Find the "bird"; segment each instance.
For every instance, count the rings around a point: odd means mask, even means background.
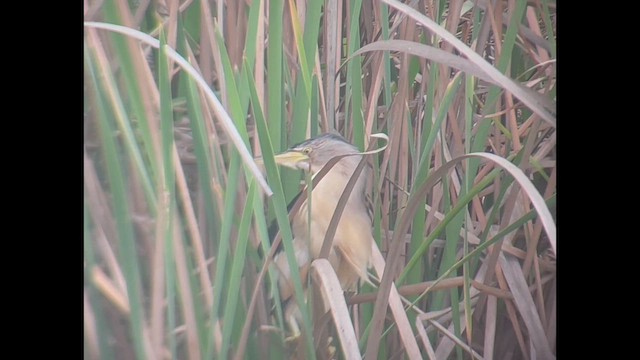
[[[311,262],[320,256],[325,236],[341,195],[363,156],[357,148],[340,135],[333,133],[325,133],[292,146],[284,152],[275,156],[275,160],[278,165],[300,170],[314,176],[333,158],[343,156],[316,185],[311,192],[311,207],[306,198],[292,220],[293,246],[298,269],[304,284]],[[367,270],[370,266],[371,250],[373,239],[371,213],[366,193],[367,183],[371,178],[371,170],[369,166],[364,166],[350,194],[338,223],[328,257],[343,290],[349,292],[356,290],[358,283],[368,281]],[[281,300],[285,304],[284,313],[286,320],[295,336],[300,334],[301,315],[294,299],[290,270],[284,250],[274,255],[274,263],[279,272],[278,283]],[[307,198],[305,192],[298,195]]]

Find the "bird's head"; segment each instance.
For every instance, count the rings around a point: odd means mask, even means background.
[[[353,154],[358,152],[357,148],[348,142],[341,136],[334,134],[328,133],[307,140],[293,146],[285,152],[275,156],[276,163],[282,166],[306,171],[310,171],[314,174],[324,167],[333,157],[348,154]]]

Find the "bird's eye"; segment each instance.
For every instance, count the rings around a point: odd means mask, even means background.
[[[303,154],[306,155],[310,154],[312,150],[310,147],[305,147],[302,151]]]

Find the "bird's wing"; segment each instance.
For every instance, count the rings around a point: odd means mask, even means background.
[[[290,268],[286,257],[286,253],[282,250],[277,253],[274,258],[274,263],[278,269],[280,274],[278,280],[278,284],[282,301],[289,299],[293,294],[293,284],[291,278]],[[307,274],[310,262],[308,246],[305,241],[296,238],[293,241],[294,252],[301,279],[306,279]]]

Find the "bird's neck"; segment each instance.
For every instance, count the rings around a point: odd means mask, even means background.
[[[321,180],[317,185],[313,192],[313,196],[312,201],[316,201],[335,208],[344,190],[360,160],[362,156],[349,156],[340,160]],[[355,206],[364,206],[363,200],[366,183],[366,167],[360,174],[350,194],[350,201],[348,201],[346,207]]]

